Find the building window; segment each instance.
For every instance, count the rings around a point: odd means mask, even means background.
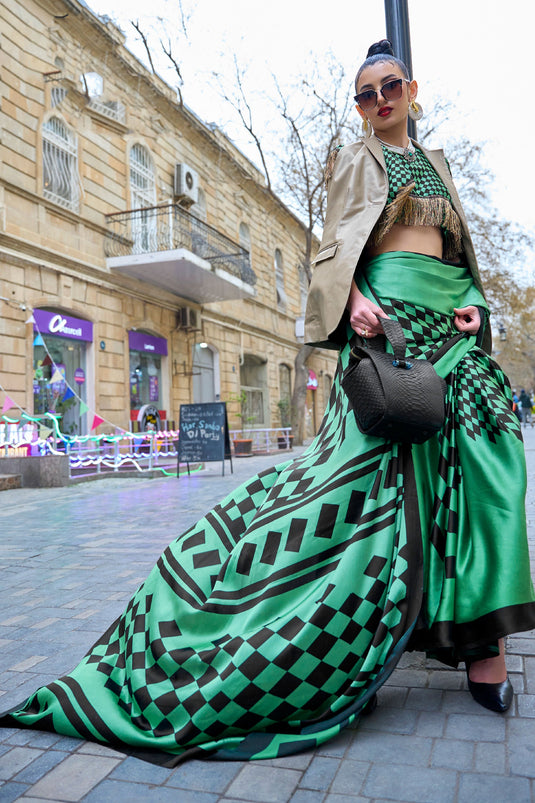
[[[198,188],[198,196],[197,201],[193,209],[193,213],[196,218],[201,220],[207,223],[207,214],[206,195],[203,189]]]
[[[249,226],[245,223],[241,221],[239,228],[239,245],[243,248],[251,255],[251,239]]]
[[[291,368],[285,364],[279,364],[279,394],[280,396],[278,404],[280,414],[281,424],[282,427],[287,427],[291,426]]]
[[[134,212],[131,217],[132,223],[132,238],[134,242],[133,253],[145,253],[158,251],[157,234],[157,217],[149,207],[153,207],[156,202],[156,190],[155,173],[152,158],[147,148],[140,144],[134,144],[130,151],[130,180],[131,208]]]
[[[284,270],[282,253],[278,247],[275,251],[274,261],[275,265],[276,291],[277,305],[284,310],[286,308],[287,300],[284,285]]]
[[[241,390],[245,395],[245,414],[241,424],[246,428],[263,427],[267,418],[268,386],[266,360],[255,355],[245,354],[243,363],[240,367],[240,378]]]
[[[79,191],[77,145],[77,140],[65,123],[58,117],[51,117],[43,126],[42,134],[43,146],[43,191],[44,197],[63,207],[72,211],[77,211],[79,203]]]

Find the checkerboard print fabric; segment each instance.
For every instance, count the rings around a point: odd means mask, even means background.
[[[414,154],[414,161],[408,162],[403,156],[383,146],[383,153],[387,169],[389,184],[388,204],[392,202],[400,189],[414,182],[413,195],[420,197],[432,197],[437,196],[445,198],[451,203],[451,198],[443,182],[420,149],[415,147]]]
[[[41,689],[2,723],[47,729],[140,751],[170,754],[165,760],[168,766],[191,756],[224,759],[273,758],[317,746],[357,720],[367,702],[389,676],[406,647],[427,649],[454,664],[468,649],[535,622],[533,588],[522,567],[526,549],[520,464],[521,436],[503,373],[490,357],[474,347],[448,374],[447,421],[438,436],[416,448],[361,435],[339,382],[351,350],[349,341],[340,354],[339,366],[319,434],[303,455],[251,477],[166,549],[125,610],[70,674]],[[424,356],[452,335],[452,316],[423,305],[383,298],[386,311],[401,322],[413,356]]]

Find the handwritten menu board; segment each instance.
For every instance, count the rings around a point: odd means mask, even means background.
[[[217,402],[213,403],[202,403],[181,405],[179,419],[178,463],[188,463],[223,461],[223,474],[224,472],[224,459],[231,459],[230,444],[226,406],[225,402]]]

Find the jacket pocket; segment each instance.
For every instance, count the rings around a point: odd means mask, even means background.
[[[326,246],[320,250],[312,262],[313,265],[324,260],[334,257],[340,244],[339,242],[335,242]]]

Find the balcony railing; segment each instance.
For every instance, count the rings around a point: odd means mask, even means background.
[[[210,263],[213,270],[221,268],[252,287],[256,284],[257,278],[250,265],[249,252],[220,232],[194,216],[178,205],[170,204],[160,206],[137,209],[108,215],[106,221],[109,228],[105,244],[105,253],[108,258],[121,257],[181,249],[185,249]]]

